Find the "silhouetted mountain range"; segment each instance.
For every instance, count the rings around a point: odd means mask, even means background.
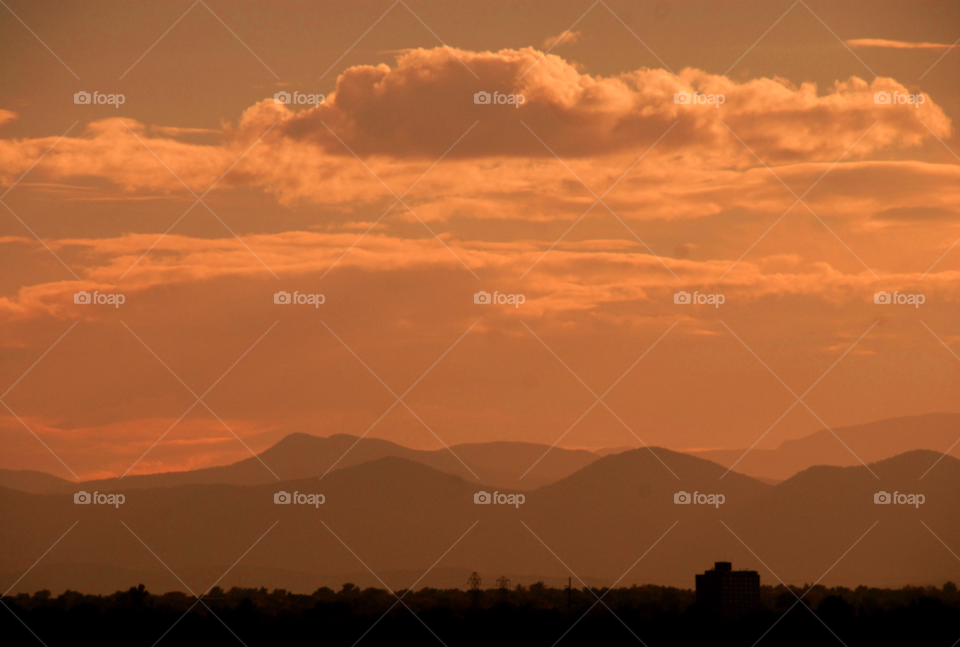
[[[289,435],[259,455],[229,465],[185,471],[126,476],[122,479],[105,479],[82,482],[87,490],[107,490],[120,487],[126,490],[199,484],[255,485],[278,482],[271,470],[283,481],[322,476],[329,471],[342,469],[386,457],[403,458],[470,481],[477,481],[467,467],[485,484],[516,489],[531,489],[567,476],[596,460],[598,456],[588,451],[555,448],[544,456],[550,446],[520,442],[498,442],[456,445],[452,448],[456,456],[446,449],[428,451],[412,449],[384,440],[340,434],[326,438],[297,433]],[[0,471],[0,486],[34,493],[75,491],[78,483],[37,472]],[[536,468],[520,479],[536,461]]]
[[[522,506],[475,504],[477,491],[519,491],[490,485],[478,485],[418,461],[390,456],[335,470],[326,476],[251,485],[197,483],[175,486],[127,488],[127,481],[106,483],[100,492],[124,492],[127,501],[120,507],[74,504],[72,491],[40,495],[0,488],[0,584],[5,590],[75,522],[75,526],[17,586],[14,591],[78,589],[87,592],[109,592],[142,582],[155,591],[185,589],[157,557],[197,592],[205,589],[243,557],[220,585],[226,588],[239,584],[304,591],[351,581],[363,586],[380,585],[364,563],[393,588],[409,587],[436,562],[437,566],[418,586],[463,586],[470,571],[490,579],[505,574],[517,583],[541,580],[558,583],[574,572],[592,585],[647,583],[692,587],[694,576],[720,558],[760,571],[765,584],[777,583],[762,561],[789,583],[812,583],[829,571],[822,584],[897,586],[960,579],[960,564],[930,531],[956,547],[960,521],[956,492],[960,489],[960,461],[946,456],[921,481],[920,477],[942,456],[930,451],[914,451],[870,465],[876,477],[865,467],[812,467],[774,487],[694,456],[658,448],[634,450],[601,458],[555,482],[526,492]],[[920,507],[874,504],[874,492],[923,493],[927,501]],[[275,492],[323,493],[327,500],[320,507],[274,504]],[[674,503],[674,494],[680,492],[725,495],[722,506]]]
[[[451,448],[462,461],[445,449],[427,451],[408,448],[385,440],[340,434],[324,438],[295,432],[260,454],[260,458],[283,480],[319,477],[328,472],[387,457],[403,458],[470,481],[477,481],[467,467],[485,484],[505,488],[528,490],[552,483],[575,473],[602,457],[630,451],[628,447],[604,448],[593,452],[580,449],[566,449],[533,443],[499,442],[455,445]],[[951,455],[960,458],[960,414],[928,414],[880,421],[857,426],[837,428],[833,431],[866,462],[876,462],[916,449],[927,449],[943,452],[952,448]],[[725,466],[769,484],[776,484],[814,465],[856,466],[861,463],[825,428],[805,438],[787,441],[775,450],[745,449],[691,451],[687,453]],[[251,457],[229,465],[187,471],[125,476],[122,488],[133,489],[199,484],[255,485],[272,483],[277,480],[257,458]],[[0,469],[0,486],[32,493],[74,491],[77,483],[41,472]],[[117,487],[117,478],[83,482],[86,489],[106,489]]]

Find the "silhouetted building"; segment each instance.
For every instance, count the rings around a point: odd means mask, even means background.
[[[733,571],[731,562],[716,562],[714,569],[696,575],[696,604],[701,611],[714,618],[723,622],[735,620],[759,608],[760,604],[760,577],[757,571]]]

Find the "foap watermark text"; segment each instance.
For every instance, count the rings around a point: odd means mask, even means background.
[[[681,91],[674,94],[674,103],[680,105],[709,105],[716,108],[725,103],[725,95],[721,94],[704,94],[696,91],[692,94],[685,91]]]
[[[105,294],[95,291],[92,295],[85,291],[80,291],[75,293],[73,298],[75,304],[86,305],[92,304],[101,305],[112,305],[116,308],[125,303],[125,295],[121,294]]]
[[[321,494],[312,494],[300,493],[296,491],[292,494],[285,491],[281,491],[274,494],[274,503],[281,505],[297,504],[300,505],[312,505],[316,508],[325,503],[325,495]]]
[[[507,305],[513,305],[517,308],[526,301],[524,294],[505,294],[495,291],[492,295],[484,290],[474,294],[474,303],[484,305],[490,304]]]
[[[107,505],[113,505],[116,509],[125,502],[125,494],[102,494],[96,491],[91,494],[82,490],[74,494],[74,503],[84,505],[90,504]]]
[[[704,305],[714,305],[716,309],[725,302],[725,296],[722,294],[707,294],[696,291],[692,295],[685,291],[680,291],[674,294],[674,304],[689,305],[689,304]]]
[[[292,95],[286,91],[280,91],[274,94],[274,103],[284,105],[319,105],[324,103],[326,97],[322,94],[306,94],[295,91]]]
[[[493,104],[508,105],[512,105],[517,108],[526,102],[524,94],[505,94],[495,91],[492,96],[489,92],[484,91],[480,91],[474,94],[474,103],[480,105],[489,105]]]
[[[92,95],[88,92],[84,91],[80,91],[74,94],[74,103],[80,105],[111,105],[116,108],[125,103],[125,96],[122,94],[105,94],[95,91]]]
[[[474,504],[489,504],[514,505],[516,509],[525,502],[525,494],[506,494],[495,491],[492,495],[485,491],[481,491],[474,494]]]
[[[317,308],[326,301],[324,294],[312,294],[300,293],[296,290],[292,295],[285,291],[281,291],[274,294],[274,303],[284,305],[290,304],[305,305],[313,305]]]
[[[874,103],[881,105],[893,105],[897,104],[906,105],[911,105],[918,109],[921,104],[925,103],[925,95],[921,93],[917,94],[909,94],[896,91],[892,94],[886,91],[879,91],[874,94]]]
[[[889,504],[912,505],[916,508],[925,503],[925,495],[921,494],[902,494],[895,491],[892,495],[885,491],[881,491],[874,494],[874,503],[881,505]]]
[[[896,304],[901,305],[914,305],[916,309],[921,305],[925,303],[925,295],[921,294],[905,294],[895,291],[892,295],[885,291],[881,291],[874,294],[874,303],[882,305]]]
[[[681,491],[674,494],[674,504],[689,504],[712,505],[716,508],[725,503],[725,495],[721,494],[702,494],[695,491],[692,495],[685,491]]]

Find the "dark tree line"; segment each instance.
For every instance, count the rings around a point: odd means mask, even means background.
[[[51,647],[81,642],[101,646],[206,645],[353,645],[360,639],[359,646],[410,644],[459,646],[490,645],[546,646],[603,645],[639,645],[638,638],[649,647],[664,645],[752,645],[763,636],[759,646],[841,645],[833,633],[849,647],[864,645],[953,645],[960,637],[960,599],[955,585],[893,589],[815,587],[804,595],[807,587],[761,587],[762,609],[735,622],[720,624],[697,611],[694,591],[649,585],[615,589],[556,589],[539,583],[505,590],[493,589],[477,591],[423,589],[413,592],[397,591],[402,603],[388,591],[345,584],[339,592],[324,587],[307,596],[282,590],[214,588],[199,603],[194,597],[178,592],[155,595],[140,587],[103,597],[68,591],[55,598],[47,591],[1,599],[0,644],[13,646],[45,644]]]

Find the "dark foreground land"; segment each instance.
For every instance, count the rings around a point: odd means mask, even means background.
[[[252,589],[213,590],[201,600],[178,592],[155,596],[141,587],[109,596],[91,596],[69,591],[55,598],[46,592],[0,599],[0,644],[5,646],[90,644],[99,647],[117,646],[270,645],[390,645],[503,646],[648,645],[761,645],[844,645],[848,646],[921,645],[952,647],[960,638],[960,599],[955,585],[948,583],[942,588],[854,589],[815,587],[804,595],[806,588],[762,587],[762,608],[748,616],[726,624],[706,617],[695,606],[695,594],[689,590],[650,586],[614,589],[554,589],[538,584],[506,590],[463,591],[426,589],[394,595],[384,589],[361,590],[348,583],[339,593],[323,587],[311,595]]]

